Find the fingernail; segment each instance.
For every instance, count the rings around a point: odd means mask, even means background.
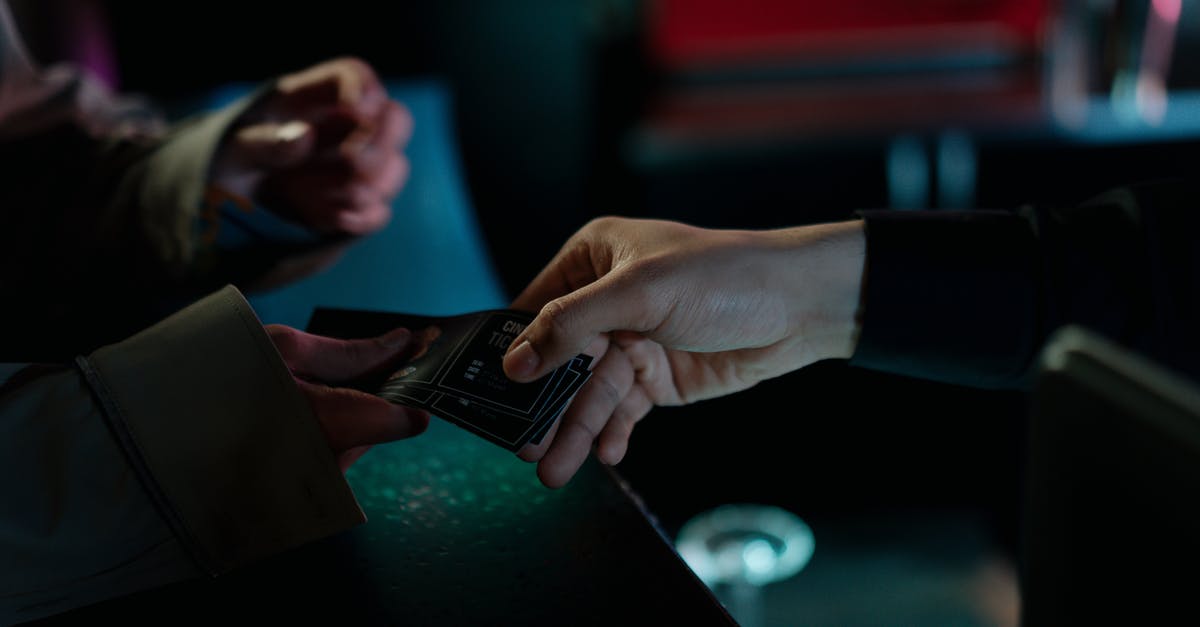
[[[407,345],[411,337],[411,332],[405,328],[397,328],[378,338],[377,342],[385,348],[392,349],[397,349]]]
[[[540,365],[541,359],[527,339],[507,354],[504,359],[505,369],[509,375],[517,377],[530,377]]]
[[[276,128],[275,135],[276,141],[283,142],[293,142],[303,137],[309,128],[308,124],[302,121],[291,121]]]
[[[374,133],[374,129],[365,125],[348,136],[342,143],[342,148],[345,152],[346,156],[352,157],[363,151],[369,145]]]

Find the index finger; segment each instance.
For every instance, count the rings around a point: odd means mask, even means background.
[[[279,79],[276,88],[281,98],[286,114],[303,118],[315,116],[331,108],[343,107],[365,122],[373,120],[381,113],[388,100],[386,92],[373,69],[364,61],[354,58],[343,58],[323,63]]]
[[[606,427],[616,409],[628,395],[634,383],[635,375],[631,360],[616,344],[610,346],[594,369],[592,378],[581,389],[564,416],[556,434],[538,465],[538,476],[546,487],[555,488],[564,486],[583,464],[591,451],[593,444]]]
[[[616,272],[607,274],[581,288],[548,302],[512,343],[503,360],[503,368],[508,377],[519,382],[533,381],[565,363],[572,357],[580,353],[601,334],[617,330],[644,332],[650,330],[655,325],[646,292],[653,288],[635,273]]]
[[[596,280],[599,274],[592,265],[585,252],[571,239],[522,291],[511,304],[510,308],[523,311],[536,312],[552,300],[570,293]]]

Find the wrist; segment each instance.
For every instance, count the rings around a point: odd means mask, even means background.
[[[854,354],[861,326],[861,299],[866,254],[865,235],[862,221],[851,221],[791,228],[770,232],[778,242],[780,254],[784,257],[776,266],[781,274],[777,283],[785,295],[789,316],[789,333],[803,345],[811,361],[834,358],[849,358]]]

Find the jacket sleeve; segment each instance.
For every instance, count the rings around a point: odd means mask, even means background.
[[[1020,387],[1028,381],[1038,351],[1049,334],[1068,323],[1085,326],[1182,372],[1200,377],[1200,333],[1195,322],[1200,316],[1200,246],[1195,245],[1200,226],[1200,193],[1182,183],[1161,183],[1117,190],[1072,208],[1027,207],[1014,211],[925,212],[863,211],[868,241],[860,341],[851,363],[870,368],[965,385],[985,387]]]
[[[180,303],[189,302],[231,280],[225,269],[239,267],[240,259],[226,260],[200,236],[219,218],[201,211],[213,156],[232,126],[272,85],[215,112],[198,116],[168,128],[156,114],[112,93],[88,75],[68,67],[38,68],[24,49],[4,1],[0,0],[0,164],[0,288],[9,306],[0,309],[0,329],[22,329],[0,351],[0,360],[61,360],[74,351],[91,349],[127,336],[157,320]],[[97,302],[109,303],[108,308],[95,308]],[[46,337],[62,338],[52,344]]]
[[[212,113],[183,122],[161,137],[97,136],[70,120],[26,135],[0,136],[0,162],[7,164],[0,173],[0,286],[10,301],[23,303],[0,313],[3,328],[20,328],[43,337],[57,330],[72,334],[61,343],[74,349],[95,349],[90,337],[112,342],[163,316],[161,312],[133,311],[152,295],[194,300],[199,289],[215,289],[208,276],[215,274],[199,248],[200,214],[211,158],[233,121],[255,100],[251,97]],[[127,303],[124,310],[109,317],[78,315],[98,302]],[[6,358],[29,359],[47,354],[25,349],[18,341]],[[55,359],[66,355],[56,350]]]
[[[72,367],[31,366],[11,375],[0,389],[0,475],[5,477],[0,513],[0,623],[27,620],[203,573],[215,576],[262,557],[341,531],[365,520],[308,405],[256,317],[238,291],[229,286],[135,336],[78,359]]]
[[[188,271],[197,254],[198,219],[213,156],[234,121],[252,105],[267,87],[222,109],[186,120],[161,133],[123,133],[120,126],[90,124],[88,107],[76,101],[90,99],[78,93],[88,91],[86,76],[54,82],[55,91],[25,104],[43,115],[31,121],[22,109],[0,111],[0,157],[5,164],[0,197],[5,266],[34,261],[51,264],[46,270],[65,276],[87,270],[90,264],[133,259],[153,262],[155,271],[175,278]],[[20,83],[0,86],[10,91],[27,88]],[[65,109],[60,116],[48,116],[46,109]]]

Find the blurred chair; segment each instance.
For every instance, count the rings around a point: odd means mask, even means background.
[[[1043,371],[1037,386],[1030,433],[1022,575],[1022,615],[1026,625],[1162,624],[1195,622],[1200,615],[1194,599],[1200,579],[1195,566],[1200,560],[1200,416],[1200,387],[1086,331],[1073,327],[1056,333],[1043,353]]]

